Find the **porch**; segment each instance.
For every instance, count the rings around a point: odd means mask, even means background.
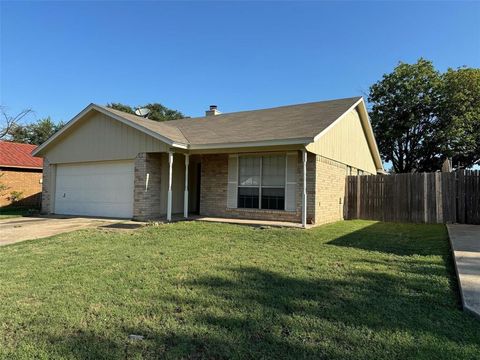
[[[226,154],[192,154],[176,152],[166,153],[141,153],[136,157],[134,167],[134,202],[133,219],[141,221],[177,221],[181,219],[189,219],[266,226],[307,227],[306,193],[307,161],[306,151],[302,157],[303,161],[297,161],[297,153],[277,153],[284,157],[286,167],[289,162],[293,161],[290,172],[285,169],[283,177],[286,181],[284,199],[285,205],[281,209],[269,208],[264,208],[260,205],[256,208],[245,208],[237,205],[237,189],[232,189],[232,172],[236,183],[238,179],[238,169],[232,169],[232,158],[236,158],[234,166],[238,166],[238,155]],[[232,197],[235,205],[232,207]]]

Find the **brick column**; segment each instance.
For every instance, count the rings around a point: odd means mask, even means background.
[[[161,153],[139,153],[135,159],[134,164],[134,201],[133,218],[136,220],[146,220],[155,219],[161,217],[161,194]]]
[[[44,158],[43,167],[42,190],[42,197],[41,214],[50,214],[54,212],[55,183],[56,177],[56,164],[50,164],[47,158]]]

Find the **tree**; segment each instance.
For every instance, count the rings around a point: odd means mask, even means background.
[[[6,193],[6,192],[10,187],[5,184],[4,183],[0,181],[0,197],[4,196]],[[1,181],[1,177],[5,176],[4,175],[3,173],[0,173],[0,179]]]
[[[10,140],[16,142],[26,143],[30,144],[39,145],[44,142],[64,125],[63,122],[57,123],[57,124],[52,121],[50,117],[47,117],[25,126],[17,125],[11,129],[10,134]]]
[[[442,95],[442,100],[440,104],[439,118],[442,125],[442,151],[445,155],[452,159],[454,165],[469,167],[480,160],[480,69],[466,68],[461,68],[457,69],[449,69],[443,74]]]
[[[400,63],[391,73],[385,74],[380,81],[371,86],[368,100],[371,106],[369,114],[383,160],[392,162],[394,173],[405,172],[435,171],[441,169],[441,165],[445,158],[453,156],[465,166],[471,166],[478,157],[479,137],[480,126],[474,124],[479,124],[480,102],[478,98],[480,93],[478,69],[467,69],[449,70],[443,74],[439,73],[430,61],[421,58],[414,64]]]
[[[158,103],[150,103],[136,108],[147,108],[151,111],[148,115],[148,119],[158,121],[165,121],[179,119],[186,117],[179,111],[170,109]],[[131,106],[120,103],[111,103],[106,105],[107,107],[133,114],[135,113],[134,110]]]
[[[12,129],[19,125],[20,121],[26,116],[34,112],[30,109],[25,109],[13,116],[8,114],[5,107],[0,106],[0,111],[2,119],[2,123],[0,125],[0,140],[8,138]]]

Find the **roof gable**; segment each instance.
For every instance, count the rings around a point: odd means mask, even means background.
[[[274,140],[305,140],[301,143],[307,143],[332,123],[361,98],[355,97],[344,99],[309,103],[257,110],[237,112],[197,118],[168,121],[170,125],[178,127],[192,147],[204,145],[215,145],[233,143],[269,141]]]
[[[267,146],[280,145],[307,145],[317,140],[327,132],[351,110],[357,108],[359,112],[363,127],[377,168],[383,170],[382,164],[368,116],[362,97],[354,97],[341,99],[316,102],[265,109],[222,114],[213,116],[183,119],[160,122],[147,119],[103,106],[91,104],[75,117],[43,144],[33,151],[33,155],[38,155],[77,122],[86,116],[90,112],[95,110],[151,136],[173,147],[188,149],[212,149],[230,147]]]

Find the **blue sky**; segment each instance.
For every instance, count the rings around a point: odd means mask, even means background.
[[[192,116],[201,116],[209,104],[217,104],[221,111],[228,112],[366,94],[370,85],[401,61],[413,62],[420,57],[431,59],[439,70],[461,66],[480,67],[480,3],[472,2],[273,2],[66,2],[5,2],[0,3],[1,19],[1,49],[0,80],[1,104],[9,107],[12,113],[27,107],[34,108],[37,118],[50,115],[55,121],[68,120],[90,103],[122,102],[134,105],[158,101]]]

